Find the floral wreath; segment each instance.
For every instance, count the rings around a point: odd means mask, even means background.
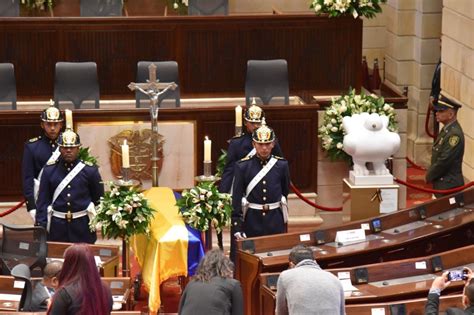
[[[119,186],[111,182],[106,182],[110,189],[100,198],[100,202],[96,209],[96,216],[89,223],[91,230],[100,229],[104,237],[111,238],[115,238],[119,237],[127,239],[131,236],[137,234],[145,234],[150,235],[149,224],[153,217],[155,210],[150,207],[148,201],[138,189],[132,186]]]
[[[231,195],[227,193],[220,193],[213,182],[201,182],[197,185],[189,190],[184,190],[181,198],[177,200],[177,205],[180,209],[183,218],[186,223],[197,230],[203,231],[207,231],[211,223],[217,233],[220,233],[224,227],[230,226],[231,222],[232,207],[231,204]]]
[[[322,124],[319,128],[318,132],[318,136],[321,140],[322,149],[327,152],[327,154],[331,160],[344,160],[351,161],[351,156],[343,151],[343,140],[345,133],[342,123],[343,117],[366,112],[370,114],[375,113],[387,116],[389,120],[388,130],[395,132],[398,130],[395,111],[392,104],[385,103],[384,97],[377,97],[375,94],[367,95],[362,92],[360,95],[356,94],[354,89],[351,89],[348,94],[332,99],[332,104],[325,110]]]
[[[382,8],[380,6],[381,3],[384,3],[388,0],[312,0],[310,8],[314,9],[315,13],[319,15],[319,14],[328,13],[330,17],[337,17],[346,15],[351,14],[355,19],[359,16],[363,16],[369,18],[374,18],[376,14],[382,12]]]

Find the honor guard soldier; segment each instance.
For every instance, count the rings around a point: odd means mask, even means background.
[[[58,143],[60,147],[61,156],[59,160],[49,163],[45,166],[43,175],[41,179],[40,188],[37,204],[38,208],[36,219],[36,224],[47,228],[49,241],[94,243],[97,235],[89,230],[89,219],[95,213],[94,205],[98,203],[104,192],[102,180],[97,167],[78,159],[79,148],[81,144],[79,136],[71,130],[67,130],[59,136]]]
[[[464,136],[463,131],[457,120],[457,112],[461,105],[450,99],[440,94],[437,104],[433,105],[436,112],[436,118],[438,122],[444,125],[436,139],[433,145],[431,161],[431,165],[427,171],[426,178],[426,183],[433,183],[433,189],[444,190],[460,187],[464,185],[464,180],[462,172],[462,165],[464,150]],[[440,197],[444,194],[435,194],[436,197]]]
[[[235,260],[235,239],[275,234],[285,232],[288,218],[287,198],[289,191],[289,185],[290,179],[288,162],[279,156],[271,155],[275,144],[275,132],[264,123],[252,134],[253,144],[256,154],[245,158],[236,163],[235,168],[232,201],[233,208],[231,233],[232,237],[231,248],[231,258]]]
[[[254,155],[256,153],[252,143],[252,133],[259,127],[260,127],[264,119],[264,112],[258,105],[253,104],[244,112],[244,122],[247,132],[233,138],[230,141],[228,149],[226,163],[219,186],[219,191],[222,193],[227,193],[231,192],[232,185],[234,177],[234,169],[235,163],[243,158]],[[277,156],[282,156],[282,152],[277,140],[276,139],[272,153]]]
[[[23,194],[26,200],[27,210],[35,221],[36,209],[36,202],[40,180],[42,175],[44,166],[49,162],[53,162],[59,158],[60,154],[58,146],[56,142],[63,125],[63,117],[58,108],[52,106],[42,111],[40,116],[41,120],[41,127],[45,134],[31,139],[25,143],[22,164],[23,190]]]

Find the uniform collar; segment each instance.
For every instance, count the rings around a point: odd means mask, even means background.
[[[264,166],[268,163],[272,156],[271,153],[267,159],[263,159],[261,158],[256,154],[253,156],[259,161],[262,166]]]
[[[69,169],[67,168],[71,169],[77,165],[79,160],[80,159],[77,159],[71,163],[69,163],[63,160],[61,160],[61,162],[64,167],[64,168]]]

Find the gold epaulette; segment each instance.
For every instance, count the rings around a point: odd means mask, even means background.
[[[273,157],[275,157],[277,159],[281,160],[285,160],[285,158],[279,156],[273,155]]]
[[[55,161],[48,161],[46,165],[52,165],[56,164],[58,160],[53,160]]]
[[[41,139],[41,136],[37,136],[39,137],[35,137],[28,140],[29,143],[33,143]]]
[[[246,156],[243,158],[239,160],[239,162],[249,160],[254,156],[252,155],[250,156]]]

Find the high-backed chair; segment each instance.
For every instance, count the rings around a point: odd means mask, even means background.
[[[80,0],[80,15],[84,17],[91,16],[122,16],[123,0]]]
[[[24,282],[24,285],[19,305],[18,311],[23,311],[27,312],[33,310],[31,309],[33,290],[31,282],[31,275],[29,267],[25,264],[17,264],[11,271],[11,275],[17,280]]]
[[[249,106],[251,98],[256,97],[260,98],[264,104],[269,104],[272,98],[277,96],[284,97],[284,104],[289,105],[289,86],[287,61],[283,59],[276,59],[274,60],[249,60],[247,64],[247,69],[245,85],[245,89],[246,105]]]
[[[208,16],[213,15],[228,15],[228,0],[189,0],[188,5],[188,15],[204,15]]]
[[[5,17],[18,17],[20,12],[20,8],[19,6],[20,0],[3,0],[1,1],[0,2],[0,16]]]
[[[16,109],[17,105],[17,98],[16,83],[14,69],[14,65],[10,63],[0,63],[0,109]],[[9,105],[5,105],[5,103],[10,103]]]
[[[157,80],[165,83],[170,82],[174,82],[179,86],[174,90],[168,90],[158,97],[158,106],[160,107],[163,100],[168,99],[175,99],[175,107],[180,107],[180,97],[179,74],[178,63],[174,61],[164,61],[158,62],[144,61],[140,61],[137,65],[137,74],[136,83],[142,83],[146,82],[149,78],[149,71],[148,67],[153,63],[157,66],[156,75],[157,73]],[[136,107],[147,107],[150,105],[148,96],[144,94],[137,90],[135,93],[136,99]]]
[[[2,274],[9,275],[15,266],[19,264],[26,264],[35,275],[42,275],[42,272],[46,264],[47,248],[47,234],[45,228],[38,226],[19,226],[2,224],[3,229],[2,244],[0,252],[0,258],[2,265]]]
[[[100,92],[97,71],[97,66],[95,62],[58,62],[57,61],[55,71],[54,96],[55,106],[59,107],[61,101],[66,101],[74,103],[74,108],[78,109],[81,108],[84,101],[91,100],[95,101],[95,108],[99,108]]]

